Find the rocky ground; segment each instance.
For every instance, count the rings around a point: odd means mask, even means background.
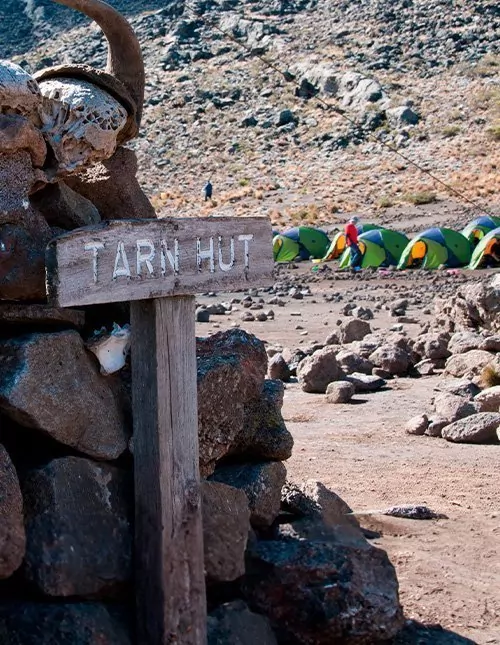
[[[452,2],[448,0],[333,2],[326,0],[288,0],[284,2],[173,2],[116,0],[113,4],[128,15],[142,42],[147,69],[146,107],[141,137],[134,143],[140,158],[140,178],[160,214],[270,214],[276,226],[295,223],[336,224],[354,209],[391,223],[410,213],[408,206],[425,202],[435,203],[432,220],[444,224],[463,223],[482,208],[497,211],[499,194],[498,147],[500,108],[498,37],[500,18],[497,3],[486,0]],[[70,60],[103,65],[106,51],[99,31],[68,10],[39,0],[19,2],[5,1],[0,10],[6,29],[1,33],[3,52],[33,70]],[[480,206],[478,210],[383,145],[390,145]],[[213,201],[203,204],[200,191],[210,176],[215,189]],[[289,72],[288,81],[261,61],[262,55]]]
[[[357,392],[350,402],[332,404],[324,394],[304,391],[304,380],[291,378],[286,385],[283,414],[295,442],[293,457],[287,462],[288,476],[295,481],[314,476],[336,492],[354,509],[362,526],[376,532],[374,542],[387,550],[396,568],[406,616],[422,622],[441,625],[445,631],[429,634],[425,643],[477,643],[481,645],[500,643],[500,608],[494,590],[500,583],[497,545],[500,528],[498,506],[499,491],[496,474],[500,463],[499,445],[457,443],[430,436],[407,433],[407,420],[431,412],[443,386],[442,369],[436,368],[435,373],[417,378],[404,375],[389,379],[386,387],[374,392]],[[365,321],[375,333],[383,332],[384,339],[402,333],[409,339],[417,339],[426,327],[436,322],[433,300],[438,296],[448,300],[460,289],[479,282],[477,272],[417,272],[401,274],[366,274],[356,280],[330,270],[315,276],[306,264],[280,270],[281,297],[260,294],[232,305],[232,312],[211,315],[209,323],[198,323],[197,334],[204,335],[238,325],[266,340],[270,356],[280,349],[289,366],[299,351],[310,353],[332,339],[332,334],[342,335],[345,324],[357,316],[374,318]],[[445,518],[423,521],[384,516],[382,512],[393,505],[425,505]],[[215,311],[230,297],[204,295],[199,305]],[[355,317],[345,314],[356,305]],[[338,348],[330,345],[341,363]],[[455,383],[457,379],[447,376],[446,383]],[[397,310],[406,299],[405,312]]]

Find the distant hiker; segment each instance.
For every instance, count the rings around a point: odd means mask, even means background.
[[[204,188],[205,200],[206,201],[212,198],[213,191],[213,187],[210,181],[210,179],[206,184]]]
[[[358,243],[358,231],[356,225],[359,221],[359,217],[353,216],[346,225],[344,231],[346,239],[346,244],[350,250],[350,267],[357,271],[361,270],[362,255]]]

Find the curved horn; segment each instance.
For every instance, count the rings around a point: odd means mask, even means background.
[[[108,58],[106,71],[117,79],[125,86],[136,105],[136,123],[139,128],[144,100],[145,72],[141,49],[137,38],[132,28],[126,19],[114,8],[102,0],[53,0],[53,1],[79,11],[97,23],[102,30],[108,42]]]

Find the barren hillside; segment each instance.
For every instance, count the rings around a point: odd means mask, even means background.
[[[432,218],[454,226],[478,211],[389,148],[395,149],[484,209],[500,210],[500,44],[500,8],[496,0],[238,0],[177,2],[115,0],[111,3],[128,15],[142,42],[147,69],[147,102],[141,137],[134,143],[139,155],[142,181],[161,214],[270,214],[275,224],[306,222],[334,224],[354,210],[410,228],[415,212],[408,206],[433,201]],[[70,60],[102,65],[106,54],[100,31],[72,12],[47,0],[6,0],[1,7],[3,54],[34,69]],[[214,185],[214,201],[204,205],[200,193],[208,177]],[[286,78],[263,62],[262,56],[286,73]]]

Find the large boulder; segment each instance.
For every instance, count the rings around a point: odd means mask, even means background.
[[[478,406],[480,412],[500,412],[500,384],[486,389],[482,391],[475,397],[474,401]]]
[[[413,351],[418,357],[435,360],[444,359],[450,357],[450,352],[448,349],[449,336],[444,333],[427,333],[425,334],[421,334],[416,340],[413,346]]]
[[[23,573],[43,594],[50,596],[61,597],[101,595],[113,594],[131,579],[132,571],[132,546],[131,507],[132,487],[127,475],[115,467],[76,457],[68,457],[53,460],[43,467],[32,470],[27,474],[22,483],[25,506],[27,542]]]
[[[129,624],[130,620],[125,610],[96,603],[53,604],[29,602],[24,603],[15,602],[0,604],[0,642],[4,645],[132,645],[132,629]]]
[[[250,529],[250,515],[248,499],[244,491],[216,482],[205,481],[202,485],[203,538],[204,544],[206,578],[208,582],[226,582],[235,580],[244,574],[245,568],[244,556]]]
[[[292,435],[287,429],[281,412],[284,396],[284,386],[282,380],[268,380],[264,381],[262,393],[259,398],[246,405],[244,409],[244,425],[243,430],[229,451],[227,455],[238,455],[254,459],[284,461],[291,457],[294,441]]]
[[[248,570],[243,585],[244,594],[253,608],[266,615],[284,642],[297,642],[303,645],[330,645],[335,642],[351,645],[363,645],[391,638],[401,629],[404,620],[398,596],[398,585],[395,572],[385,552],[369,545],[365,548],[326,541],[289,538],[285,540],[255,541],[248,549]]]
[[[471,284],[461,287],[453,297],[446,299],[436,299],[434,304],[435,310],[435,324],[440,327],[452,332],[456,331],[485,329],[495,332],[500,331],[500,287],[493,282],[489,284],[485,282]]]
[[[477,332],[469,331],[463,331],[454,333],[452,336],[449,343],[449,349],[452,354],[462,354],[474,350],[480,350],[496,352],[500,351],[500,335],[492,335],[486,336]]]
[[[435,389],[441,392],[452,394],[471,400],[482,390],[474,382],[468,379],[462,379],[448,378],[440,381]]]
[[[358,373],[371,374],[373,368],[373,364],[370,361],[356,353],[349,350],[340,350],[336,357],[339,365],[343,372],[346,374]]]
[[[461,354],[454,354],[447,360],[444,374],[453,376],[459,378],[464,378],[473,379],[479,377],[484,368],[488,365],[494,363],[495,355],[484,350],[471,350]]]
[[[343,322],[340,327],[340,337],[342,344],[348,344],[353,342],[362,340],[371,333],[371,328],[369,323],[359,318],[353,318]]]
[[[9,577],[21,564],[25,551],[25,533],[23,513],[23,501],[16,471],[8,454],[4,447],[0,443],[0,565],[0,579]]]
[[[277,641],[269,622],[264,616],[251,612],[246,604],[241,599],[220,606],[208,615],[208,645],[277,645]]]
[[[385,372],[391,375],[397,376],[406,375],[411,365],[411,360],[409,354],[403,349],[395,345],[383,345],[377,349],[370,355],[369,359],[375,366],[380,368]]]
[[[133,219],[156,218],[155,210],[140,186],[136,178],[138,166],[135,151],[120,146],[110,159],[94,165],[90,168],[80,173],[69,176],[64,180],[73,190],[84,197],[95,205],[103,220],[114,219]]]
[[[443,393],[435,397],[434,404],[434,409],[437,416],[448,421],[448,423],[452,423],[460,419],[473,415],[480,411],[480,407],[466,397],[462,397],[452,394]]]
[[[128,432],[122,399],[113,379],[101,376],[94,357],[86,351],[82,339],[76,331],[65,331],[51,334],[37,333],[9,340],[0,341],[0,409],[20,425],[39,430],[57,441],[98,459],[115,459],[127,448]]]
[[[299,383],[305,392],[318,393],[325,393],[327,387],[330,382],[342,379],[343,373],[336,359],[337,349],[332,346],[327,346],[322,349],[315,352],[312,356],[308,356],[300,362],[297,368],[297,374]],[[362,323],[365,321],[357,321]]]
[[[249,501],[251,525],[256,528],[264,528],[270,526],[279,514],[281,497],[281,490],[286,480],[286,467],[280,462],[262,462],[260,463],[249,463],[237,465],[223,466],[217,469],[209,480],[220,482],[241,490],[245,493]]]
[[[245,429],[245,406],[250,406],[260,400],[267,368],[267,356],[264,344],[254,336],[238,329],[222,332],[206,338],[197,338],[198,415],[200,448],[200,468],[202,476],[209,476],[213,471],[217,462],[231,451],[238,442]]]
[[[463,443],[488,443],[497,441],[497,430],[500,425],[500,413],[484,412],[457,421],[449,425],[442,429],[442,437],[452,442]]]
[[[93,203],[81,195],[78,194],[61,181],[55,184],[49,184],[43,189],[37,192],[32,198],[32,202],[42,214],[51,226],[68,230],[99,223],[101,219],[99,212]]]

